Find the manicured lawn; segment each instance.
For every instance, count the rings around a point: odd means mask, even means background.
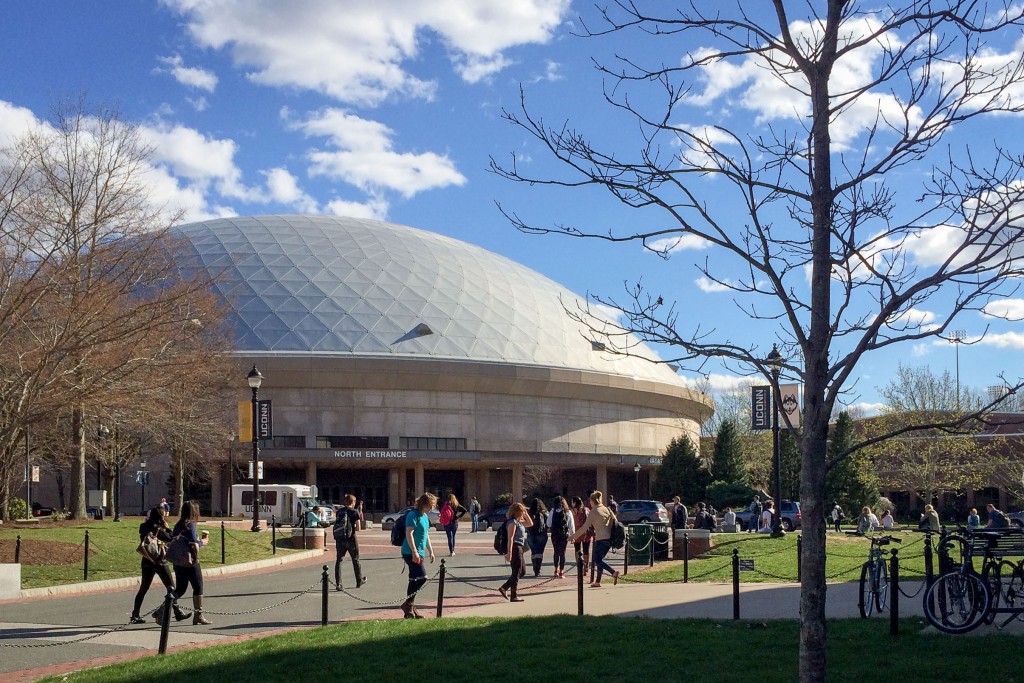
[[[97,683],[131,682],[146,683],[252,683],[337,678],[364,683],[438,678],[448,683],[495,681],[671,681],[688,680],[731,683],[789,683],[796,680],[798,625],[795,621],[747,622],[556,616],[514,619],[470,618],[354,622],[228,645],[203,648],[45,679],[52,682]],[[976,681],[981,670],[989,681],[1019,680],[1018,638],[999,634],[965,638],[922,632],[925,623],[915,618],[902,621],[900,637],[889,637],[887,620],[844,620],[829,622],[828,680],[837,683],[863,683],[867,681]]]
[[[754,559],[754,571],[740,572],[740,582],[773,582],[797,580],[797,534],[789,534],[781,538],[772,538],[765,534],[740,534],[715,534],[715,546],[710,553],[689,560],[688,577],[690,581],[732,580],[732,551],[738,549],[740,559]],[[859,581],[861,565],[867,560],[869,542],[865,537],[831,533],[826,536],[827,548],[826,574],[830,581]],[[924,535],[919,533],[896,534],[903,539],[902,543],[889,546],[897,548],[900,561],[901,578],[908,581],[920,581],[924,572]],[[631,566],[628,575],[619,580],[639,582],[672,582],[683,581],[683,561],[657,562],[653,569],[637,570]],[[621,557],[613,565],[621,564]]]
[[[139,542],[138,529],[142,517],[127,517],[123,522],[101,521],[54,524],[42,523],[38,526],[20,528],[0,527],[0,540],[4,546],[0,561],[13,563],[14,541],[20,534],[22,541],[22,588],[32,588],[80,582],[84,581],[85,532],[89,532],[89,581],[138,576],[140,557],[135,550]],[[227,528],[225,532],[226,564],[234,564],[272,557],[271,534],[267,531],[255,534],[247,530]],[[218,521],[199,526],[210,530],[210,543],[201,550],[204,565],[210,568],[221,564],[221,529]],[[277,553],[296,552],[278,547]]]

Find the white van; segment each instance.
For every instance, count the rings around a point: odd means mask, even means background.
[[[260,518],[269,524],[273,515],[275,524],[284,525],[300,526],[307,511],[316,506],[320,506],[320,520],[328,524],[333,524],[334,511],[332,507],[320,503],[317,499],[317,487],[313,485],[291,484],[263,484],[259,485]],[[241,517],[251,517],[253,509],[252,485],[241,484],[231,486],[232,508]]]

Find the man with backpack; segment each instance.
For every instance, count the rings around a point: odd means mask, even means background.
[[[688,526],[688,511],[685,505],[681,503],[681,499],[678,495],[673,498],[673,503],[671,525],[673,530],[685,530]]]
[[[479,523],[479,516],[482,510],[480,503],[475,496],[472,496],[469,507],[469,511],[471,518],[471,533],[474,533],[478,531]]]
[[[750,512],[752,513],[750,522],[747,530],[749,534],[757,531],[759,527],[760,521],[763,511],[763,507],[759,495],[755,495],[749,507]]]
[[[346,554],[351,555],[356,584],[356,588],[363,586],[367,582],[362,573],[356,532],[359,528],[360,516],[359,511],[355,508],[356,498],[349,493],[344,498],[344,505],[337,510],[333,533],[337,553],[334,571],[336,591],[342,591],[341,570],[341,565]]]
[[[988,514],[988,520],[986,524],[986,528],[997,529],[1010,527],[1010,522],[1008,516],[993,504],[991,502],[985,506]]]

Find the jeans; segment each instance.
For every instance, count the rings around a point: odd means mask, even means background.
[[[597,584],[601,582],[603,572],[607,572],[613,575],[617,572],[604,559],[612,547],[610,539],[603,540],[595,540],[594,545],[594,556],[593,561],[597,569],[596,580]]]
[[[355,535],[352,538],[346,541],[336,543],[336,560],[334,569],[335,583],[338,590],[340,590],[342,585],[340,573],[342,561],[346,554],[349,554],[351,558],[357,587],[362,583],[362,574],[358,544]]]
[[[450,554],[453,554],[455,549],[455,536],[458,529],[458,521],[454,521],[444,527],[447,539]]]
[[[471,515],[471,533],[477,532],[479,528],[479,515],[475,513]]]

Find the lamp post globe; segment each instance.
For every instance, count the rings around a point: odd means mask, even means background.
[[[640,498],[639,480],[639,474],[641,470],[641,466],[638,462],[634,464],[633,470],[635,475],[635,498],[638,499]]]
[[[783,358],[775,344],[765,360],[765,364],[769,369],[772,379],[772,425],[773,447],[773,462],[774,480],[773,484],[774,512],[772,523],[772,537],[781,537],[785,535],[785,531],[782,526],[781,509],[782,505],[781,480],[780,438],[779,429],[779,400],[780,396],[779,379],[783,363]]]
[[[256,532],[261,530],[259,515],[259,471],[258,467],[259,457],[258,400],[258,391],[264,378],[258,369],[254,364],[247,377],[248,384],[252,392],[252,470],[253,488],[252,507],[253,511],[251,531]]]

